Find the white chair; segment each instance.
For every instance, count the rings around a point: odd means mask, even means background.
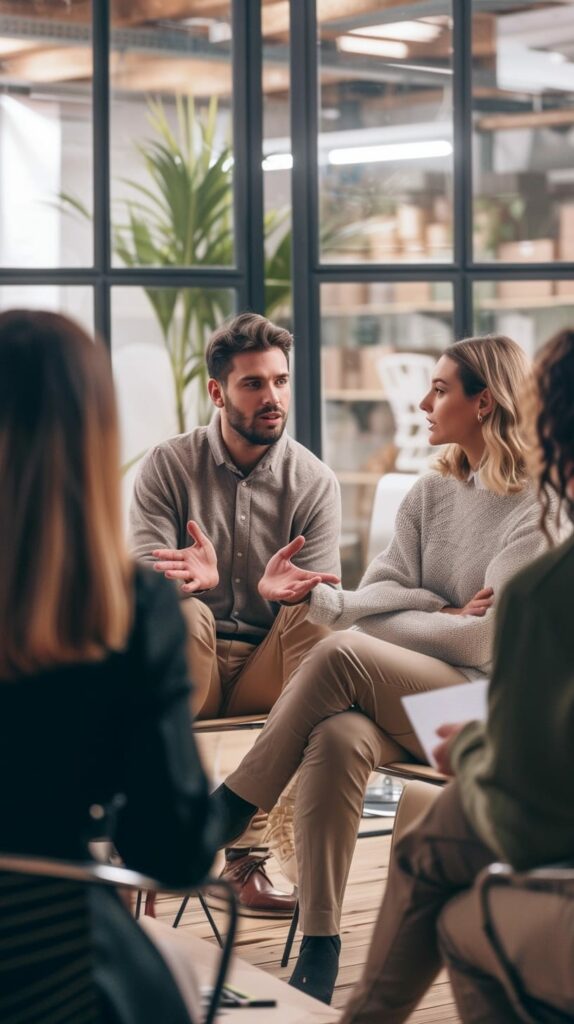
[[[414,482],[418,477],[419,473],[386,473],[379,479],[374,497],[369,532],[367,552],[367,562],[370,563],[374,557],[384,550],[393,536],[396,515],[399,505]]]
[[[424,471],[431,449],[428,443],[427,426],[424,414],[419,408],[419,403],[430,387],[435,360],[430,356],[418,353],[406,352],[382,355],[376,364],[384,391],[392,411],[395,422],[395,433],[394,442],[398,449],[396,469],[402,472],[419,472]]]

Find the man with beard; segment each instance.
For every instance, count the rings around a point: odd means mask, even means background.
[[[243,313],[225,324],[212,335],[206,351],[209,395],[217,411],[208,427],[199,427],[161,443],[148,453],[137,476],[130,514],[131,547],[135,556],[150,563],[178,586],[188,630],[188,659],[194,688],[194,710],[199,718],[267,713],[305,654],[330,630],[306,621],[307,604],[279,605],[266,599],[257,587],[269,561],[279,549],[289,544],[303,581],[339,582],[340,497],[337,481],[331,470],[285,432],[290,396],[289,356],[292,342],[290,333],[257,314]],[[241,846],[227,850],[224,877],[233,882],[243,908],[258,914],[291,914],[296,899],[274,888],[263,869],[264,858],[251,850],[260,844],[267,817],[261,813],[240,841]]]

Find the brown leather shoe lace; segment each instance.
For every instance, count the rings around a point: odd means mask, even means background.
[[[270,879],[265,870],[264,865],[271,856],[270,851],[263,854],[258,854],[250,853],[234,861],[228,861],[225,868],[225,874],[233,874],[234,879],[242,883],[246,882],[254,873],[261,872],[269,883],[272,884]]]

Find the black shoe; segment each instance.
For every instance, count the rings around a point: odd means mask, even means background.
[[[339,935],[332,936],[303,936],[298,959],[293,974],[289,980],[289,984],[310,996],[328,1005],[331,1001],[339,968],[339,956],[341,948],[341,941]]]
[[[257,807],[237,795],[223,783],[211,795],[211,799],[215,805],[217,818],[221,823],[220,841],[219,846],[223,848],[228,846],[240,837],[247,828],[251,820],[257,811]]]

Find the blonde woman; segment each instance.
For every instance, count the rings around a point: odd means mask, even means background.
[[[494,607],[507,580],[545,548],[535,494],[527,481],[524,444],[518,425],[519,399],[530,369],[521,347],[504,336],[465,339],[449,347],[436,364],[430,391],[420,403],[428,418],[430,444],[445,447],[432,471],[418,479],[399,508],[393,542],[370,565],[356,593],[333,589],[290,563],[302,540],[295,541],[269,562],[259,589],[269,599],[291,602],[308,601],[310,619],[330,626],[335,631],[306,658],[279,698],[254,748],[220,790],[220,800],[228,816],[228,838],[239,830],[259,806],[269,810],[300,765],[295,815],[295,833],[304,937],[291,983],[328,1003],[338,970],[340,911],[368,777],[375,765],[406,758],[425,759],[400,703],[403,694],[458,684],[489,672],[492,653]]]
[[[177,884],[193,884],[204,876],[212,860],[216,838],[206,782],[193,742],[188,712],[189,686],[185,658],[185,630],[171,586],[151,571],[134,567],[124,548],[120,510],[117,419],[108,354],[77,325],[57,314],[14,310],[0,315],[0,771],[5,782],[0,793],[1,850],[71,859],[88,857],[88,840],[115,821],[114,840],[127,865]],[[163,959],[111,889],[87,892],[87,912],[94,942],[92,969],[98,996],[98,1017],[114,1024],[190,1023],[189,1014]],[[73,998],[72,962],[54,949],[53,972],[34,985],[34,1019],[51,1019],[59,1001]],[[16,965],[2,974],[0,1017],[24,1019],[31,997]],[[64,913],[57,927],[64,951],[75,947]]]

